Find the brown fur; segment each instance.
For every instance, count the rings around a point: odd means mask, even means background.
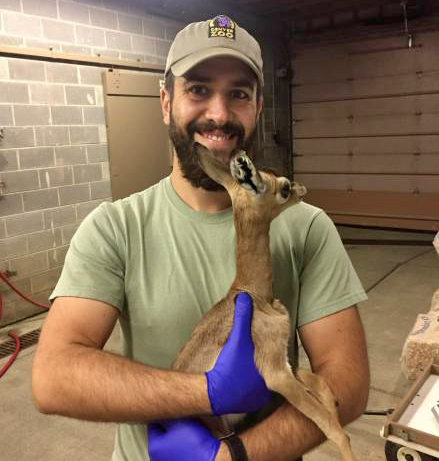
[[[201,166],[208,175],[226,188],[232,200],[237,242],[237,269],[235,278],[227,295],[207,312],[202,318],[188,341],[180,352],[173,365],[174,369],[187,372],[201,373],[211,369],[226,341],[232,326],[234,311],[234,298],[241,291],[249,292],[253,300],[252,338],[255,346],[255,364],[263,377],[268,388],[279,393],[307,417],[316,423],[326,436],[337,444],[343,461],[356,461],[350,446],[349,439],[339,423],[335,398],[323,378],[306,370],[297,370],[295,375],[287,361],[287,350],[290,333],[289,317],[286,309],[279,300],[273,298],[272,287],[272,265],[269,247],[269,229],[271,220],[288,207],[300,201],[305,192],[305,188],[297,183],[292,183],[290,196],[285,203],[279,203],[279,198],[276,194],[285,182],[285,178],[276,178],[270,173],[256,172],[256,181],[262,189],[257,194],[240,186],[233,178],[229,170],[221,163],[205,148],[198,146]],[[205,422],[216,436],[226,435],[234,418],[223,417],[204,417]],[[233,158],[244,157],[251,163],[241,150]]]

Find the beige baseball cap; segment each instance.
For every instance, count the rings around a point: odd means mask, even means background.
[[[247,64],[256,74],[261,85],[264,85],[263,72],[263,61],[259,44],[247,31],[239,26],[227,16],[220,15],[208,20],[189,24],[177,34],[170,48],[166,63],[165,76],[171,69],[174,76],[181,76],[204,60],[215,57],[226,56],[237,58]]]

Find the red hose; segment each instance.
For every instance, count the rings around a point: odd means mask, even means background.
[[[38,303],[38,302],[32,300],[25,295],[14,286],[2,272],[0,272],[0,278],[11,288],[18,294],[23,298],[29,302],[37,306],[47,310],[51,307],[50,306]],[[2,308],[0,305],[0,319],[2,315]]]
[[[14,352],[7,362],[0,370],[0,378],[5,374],[15,360],[18,355],[20,351],[20,340],[17,334],[11,331],[7,334],[15,340],[16,347]],[[32,300],[15,287],[1,271],[0,273],[0,278],[13,290],[24,299],[29,302],[37,306],[47,310],[51,307]],[[2,318],[3,310],[3,301],[0,293],[0,319]]]
[[[9,331],[8,335],[12,337],[15,341],[16,345],[16,348],[14,352],[7,362],[0,370],[0,378],[3,376],[15,360],[19,353],[20,349],[20,340],[18,336],[14,333]]]

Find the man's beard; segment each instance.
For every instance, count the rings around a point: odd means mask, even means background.
[[[169,135],[175,149],[183,176],[194,188],[201,188],[208,191],[224,191],[224,187],[213,180],[203,171],[199,164],[198,156],[193,147],[195,132],[204,133],[210,132],[216,130],[220,130],[227,135],[236,135],[237,139],[236,148],[244,150],[248,152],[254,142],[256,134],[256,126],[250,134],[247,139],[244,139],[245,133],[243,126],[232,122],[227,122],[223,125],[219,125],[212,121],[205,123],[190,122],[187,126],[186,133],[177,127],[171,112],[169,130]]]

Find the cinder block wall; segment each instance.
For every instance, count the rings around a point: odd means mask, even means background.
[[[0,141],[0,179],[5,185],[0,190],[0,270],[16,272],[10,279],[17,288],[33,299],[45,304],[60,274],[70,239],[84,217],[102,201],[111,199],[103,95],[101,80],[103,68],[84,65],[58,63],[0,56],[0,126],[2,137]],[[170,43],[183,24],[147,15],[145,5],[119,0],[82,0],[78,2],[59,0],[0,0],[0,44],[90,55],[99,55],[122,60],[137,61],[164,65]],[[0,280],[0,290],[3,300],[3,316],[0,320],[0,325],[9,324],[42,310],[25,301]]]
[[[38,302],[45,304],[59,277],[71,237],[85,216],[100,203],[111,198],[103,96],[101,80],[102,67],[61,63],[0,56],[0,179],[4,184],[0,191],[0,271],[16,273],[10,279],[18,289]],[[41,49],[94,56],[164,65],[174,35],[186,24],[148,15],[146,0],[0,0],[0,45]],[[261,164],[277,167],[282,171],[282,162],[277,146],[273,143],[272,54],[262,43],[266,71],[264,132]],[[0,291],[3,301],[3,314],[0,325],[5,325],[40,312],[40,308],[25,301],[0,280]]]

